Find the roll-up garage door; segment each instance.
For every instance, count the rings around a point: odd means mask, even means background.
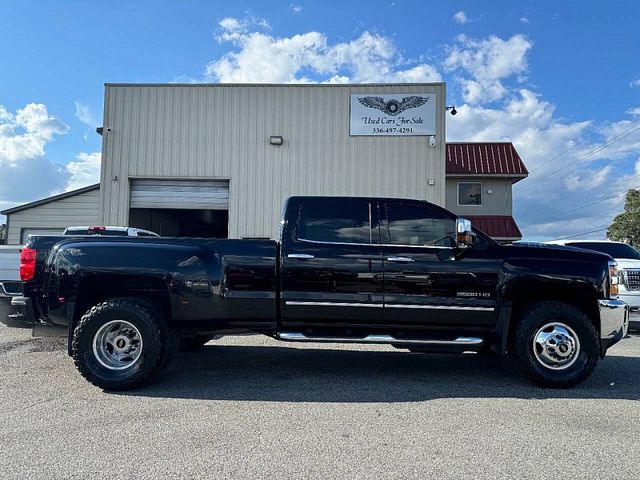
[[[131,179],[130,208],[175,209],[187,209],[192,210],[196,209],[209,210],[228,210],[229,202],[229,180],[171,180],[149,179]]]

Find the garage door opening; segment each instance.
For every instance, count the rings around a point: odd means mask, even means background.
[[[162,236],[183,237],[228,238],[228,226],[229,184],[228,180],[173,180],[151,179],[131,179],[131,191],[129,225],[153,231]]]
[[[131,209],[129,225],[133,227],[141,228],[155,232],[162,236],[171,237],[189,237],[222,238],[228,238],[228,210],[193,210],[173,209],[169,210],[159,209]]]

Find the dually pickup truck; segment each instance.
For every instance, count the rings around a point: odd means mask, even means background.
[[[571,387],[586,379],[609,348],[627,334],[628,306],[616,299],[618,279],[615,262],[607,255],[569,248],[537,245],[501,246],[471,226],[470,222],[428,202],[403,199],[347,197],[290,197],[284,205],[279,241],[137,237],[62,237],[30,236],[21,254],[20,274],[24,284],[24,301],[30,302],[39,320],[68,327],[68,350],[81,374],[93,384],[107,390],[130,389],[147,381],[167,365],[182,336],[194,343],[205,343],[214,335],[254,331],[283,341],[387,344],[414,352],[468,352],[510,354],[528,377],[537,384],[549,387]]]

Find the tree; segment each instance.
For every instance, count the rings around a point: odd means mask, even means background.
[[[640,190],[632,189],[626,193],[625,207],[624,212],[616,216],[607,231],[607,235],[610,240],[622,241],[626,242],[635,247],[640,246]]]

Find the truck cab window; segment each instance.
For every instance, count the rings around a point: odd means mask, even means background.
[[[314,201],[302,203],[298,227],[297,239],[336,243],[371,243],[372,234],[371,230],[369,202],[365,201],[344,202],[324,201]]]
[[[455,246],[455,220],[434,209],[424,205],[404,203],[392,203],[387,203],[387,213],[390,243],[395,245],[430,246],[451,247]]]

